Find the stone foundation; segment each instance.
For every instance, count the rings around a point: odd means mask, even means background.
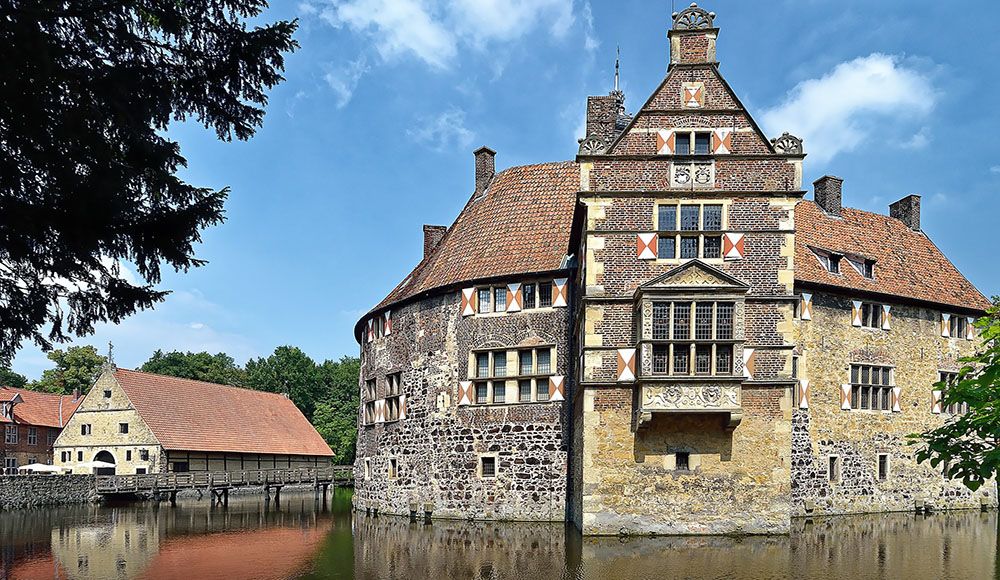
[[[22,475],[20,476],[0,476],[0,509],[9,510],[49,505],[74,504],[93,502],[99,500],[95,488],[95,480],[93,475]]]

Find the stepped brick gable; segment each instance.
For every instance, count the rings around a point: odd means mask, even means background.
[[[672,17],[667,75],[636,113],[627,112],[618,85],[607,95],[587,97],[587,130],[574,161],[494,170],[494,151],[476,150],[474,191],[456,221],[426,249],[421,263],[354,327],[362,349],[355,507],[405,515],[416,506],[443,517],[572,521],[587,534],[655,534],[786,533],[797,515],[907,509],[917,498],[945,508],[977,507],[983,498],[995,503],[994,491],[964,492],[934,469],[914,463],[904,435],[962,410],[942,408],[932,386],[976,346],[971,322],[989,303],[920,230],[918,195],[894,203],[888,216],[843,207],[844,179],[828,176],[816,181],[814,201],[803,200],[804,142],[788,132],[768,139],[718,69],[716,15],[693,4]]]

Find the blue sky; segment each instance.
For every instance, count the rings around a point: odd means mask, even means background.
[[[186,274],[166,275],[161,287],[174,291],[164,304],[74,342],[104,349],[113,340],[118,366],[139,367],[156,348],[230,353],[240,364],[284,344],[298,345],[317,360],[358,353],[351,331],[356,319],[386,294],[420,260],[423,224],[450,224],[473,190],[473,150],[483,144],[498,150],[498,167],[574,158],[582,128],[586,95],[607,93],[611,84],[616,44],[621,46],[623,86],[630,111],[638,108],[666,73],[670,3],[629,0],[307,0],[273,3],[267,18],[300,18],[299,50],[287,59],[286,82],[272,91],[264,127],[248,143],[222,143],[196,124],[181,124],[170,129],[190,164],[183,177],[195,185],[232,188],[225,224],[206,231],[197,255],[210,263]],[[993,232],[1000,205],[998,73],[1000,2],[962,2],[962,22],[956,23],[947,3],[915,0],[793,0],[762,2],[715,0],[701,4],[717,13],[718,55],[724,75],[770,137],[787,130],[805,138],[807,184],[826,172],[845,178],[845,205],[884,213],[889,203],[910,193],[923,194],[923,229],[986,295],[1000,293]],[[27,345],[15,358],[14,369],[33,378],[49,365],[40,351]]]

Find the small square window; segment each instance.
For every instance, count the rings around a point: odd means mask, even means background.
[[[685,236],[681,238],[681,259],[691,259],[698,258],[698,250],[699,240],[697,236]]]
[[[675,456],[676,460],[675,468],[678,470],[687,471],[690,469],[690,454],[687,452],[677,452]]]
[[[81,424],[81,435],[90,435],[92,432],[92,428],[91,424]]]
[[[541,402],[545,402],[549,401],[549,380],[536,380],[536,401]]]
[[[828,461],[828,478],[830,482],[840,482],[840,458],[837,456],[829,456]]]
[[[658,238],[657,246],[657,259],[676,259],[676,237],[673,235],[664,235]]]
[[[547,282],[545,283],[539,283],[538,288],[538,304],[540,308],[544,308],[551,307],[552,303],[552,284]]]
[[[524,309],[531,309],[536,307],[536,299],[535,284],[524,284],[522,288],[523,306]]]
[[[488,401],[488,387],[487,383],[477,383],[475,387],[476,387],[476,400],[477,404],[486,404]]]
[[[496,457],[480,457],[481,478],[496,478]]]
[[[105,390],[104,389],[103,394],[104,398],[109,399],[110,399],[112,395],[112,391],[109,389]]]
[[[705,205],[703,209],[704,215],[704,221],[703,230],[708,231],[722,231],[722,205]]]
[[[493,309],[497,312],[506,312],[506,302],[507,298],[506,293],[507,291],[505,287],[498,287],[494,289],[494,302],[495,308]]]
[[[677,205],[658,205],[658,229],[661,231],[673,231],[677,229]]]
[[[675,153],[678,155],[689,155],[691,152],[691,137],[689,133],[677,133],[675,136]]]
[[[478,311],[481,313],[488,313],[492,311],[491,306],[491,290],[487,288],[478,290]]]
[[[122,434],[128,434],[129,432],[129,427],[128,423],[119,423],[119,433]]]
[[[683,205],[681,208],[681,230],[688,231],[696,231],[700,229],[700,216],[701,206],[697,205]]]
[[[140,449],[139,454],[140,460],[144,461],[148,461],[149,459],[149,451],[145,449]]]
[[[519,381],[519,402],[531,402],[531,397],[532,385],[531,380],[528,379]]]
[[[722,240],[721,236],[704,236],[704,251],[703,258],[720,258],[721,254]]]
[[[505,403],[505,394],[506,388],[505,383],[501,382],[495,382],[493,385],[493,403],[498,404]]]
[[[706,132],[700,132],[695,134],[695,148],[694,153],[698,155],[706,155],[710,153],[710,148],[711,134]]]

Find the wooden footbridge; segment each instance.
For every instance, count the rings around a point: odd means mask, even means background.
[[[146,494],[166,494],[175,505],[177,492],[188,489],[211,493],[212,501],[228,505],[229,489],[243,487],[259,487],[264,491],[266,500],[270,500],[272,492],[276,501],[280,501],[280,490],[287,485],[312,486],[318,496],[321,491],[324,499],[329,486],[347,486],[353,484],[353,466],[337,466],[323,469],[287,469],[209,472],[187,472],[152,474],[109,475],[96,477],[96,492],[103,496]]]

